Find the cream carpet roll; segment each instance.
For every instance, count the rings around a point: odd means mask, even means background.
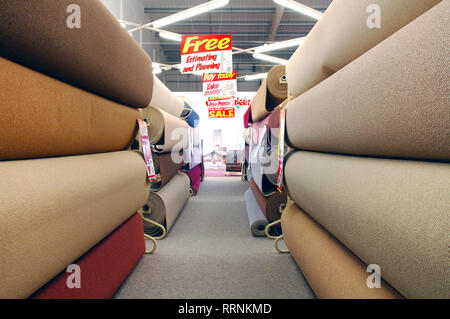
[[[445,1],[433,8],[331,77],[289,103],[287,107],[287,134],[289,142],[295,148],[307,150],[364,155],[438,160],[450,161],[449,137],[450,125],[449,109],[450,81],[450,70],[448,64],[448,40],[450,36],[450,21],[447,14],[450,10],[450,1]]]
[[[251,103],[251,116],[254,123],[262,120],[268,116],[271,112],[287,98],[287,84],[285,79],[286,75],[286,67],[283,65],[277,65],[271,69],[261,85]]]
[[[155,75],[154,78],[154,82],[152,99],[150,103],[151,106],[157,107],[164,111],[169,113],[176,117],[180,117],[184,110],[185,106],[183,101],[166,87]]]
[[[356,257],[295,204],[291,202],[283,212],[281,220],[285,242],[295,260],[317,297],[323,299],[382,299],[399,298],[399,296],[385,281],[381,281],[381,288],[368,288],[367,279],[371,273],[366,272],[367,267]]]
[[[449,236],[449,216],[450,198],[448,193],[450,188],[450,164],[347,156],[298,151],[287,155],[285,167],[285,179],[290,195],[295,202],[348,248],[367,264],[376,264],[381,267],[382,277],[404,296],[408,298],[449,298],[448,254]]]
[[[132,151],[125,151],[112,153],[44,159],[0,162],[0,261],[0,298],[26,298],[90,249],[133,214],[146,202],[149,192],[146,177],[145,162],[140,154]]]
[[[99,153],[124,150],[129,146],[136,133],[136,123],[139,116],[138,111],[82,90],[0,57],[0,160],[5,160]]]
[[[142,110],[143,117],[148,119],[149,127],[149,135],[151,144],[155,146],[155,151],[162,153],[177,151],[182,150],[187,148],[189,144],[189,127],[187,123],[181,119],[174,116],[162,110],[152,106],[150,106]]]
[[[151,192],[148,198],[147,205],[152,211],[149,213],[144,213],[144,217],[152,220],[166,227],[167,231],[169,231],[175,222],[176,219],[190,196],[190,179],[186,174],[179,172],[174,176],[170,182],[157,192]],[[160,229],[144,221],[144,231],[151,236],[155,236],[159,235]]]
[[[17,0],[0,0],[0,56],[9,59],[45,74],[117,102],[133,107],[142,108],[148,105],[152,97],[153,83],[152,62],[148,55],[120,24],[100,0],[53,0],[39,1]],[[76,20],[80,22],[79,26],[75,24]]]
[[[288,82],[289,92],[296,97],[313,87],[385,39],[441,1],[441,0],[361,0],[356,1],[340,0],[334,0],[302,44],[290,59],[286,69]],[[368,28],[368,21],[372,23],[373,5],[379,6],[381,22],[380,28]]]

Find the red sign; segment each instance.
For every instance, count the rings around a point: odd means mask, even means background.
[[[235,111],[234,107],[225,107],[221,108],[210,108],[209,111],[209,118],[234,118],[235,116]]]

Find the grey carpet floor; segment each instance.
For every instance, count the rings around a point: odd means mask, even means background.
[[[186,299],[195,298],[202,299],[215,298],[219,299],[246,298],[250,299],[295,298],[314,298],[314,295],[292,258],[289,254],[280,254],[274,249],[273,241],[266,238],[256,238],[251,235],[246,214],[244,195],[249,186],[238,178],[228,177],[224,178],[208,178],[201,184],[198,196],[191,198],[186,205],[166,238],[158,242],[158,249],[154,255],[145,255],[118,292],[115,298],[175,298]]]

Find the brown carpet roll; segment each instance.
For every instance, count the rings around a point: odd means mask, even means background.
[[[189,134],[188,125],[185,121],[151,105],[147,108],[142,110],[143,117],[148,119],[149,127],[149,135],[151,144],[154,145],[157,152],[163,153],[182,150],[187,148],[189,140]]]
[[[433,8],[331,77],[289,103],[287,107],[287,134],[290,145],[299,149],[350,154],[438,160],[450,161],[449,133],[450,127],[449,107],[450,84],[450,70],[448,64],[448,44],[446,40],[450,38],[450,21],[447,14],[450,10],[450,1],[445,1]]]
[[[150,104],[155,107],[158,107],[166,112],[171,114],[176,117],[180,117],[184,110],[185,106],[183,101],[166,87],[155,75],[154,78],[154,82],[152,99]]]
[[[29,1],[25,0],[0,0],[0,56],[9,59],[60,80],[128,106],[137,107],[146,107],[152,98],[153,80],[151,59],[139,45],[120,24],[117,20],[99,0],[79,0],[75,3],[80,6],[81,27],[72,29],[67,26],[67,21],[71,13],[67,13],[68,6],[75,2],[68,0]]]
[[[385,281],[381,281],[381,288],[368,288],[367,279],[371,273],[366,272],[367,267],[362,262],[296,205],[292,203],[287,206],[282,215],[282,226],[285,242],[295,260],[317,297],[323,299],[383,299],[400,297]]]
[[[448,254],[449,236],[449,217],[450,198],[447,193],[450,188],[450,164],[347,156],[298,151],[287,155],[285,167],[285,178],[289,194],[296,203],[356,255],[366,264],[376,264],[380,266],[383,278],[406,298],[449,298]]]
[[[286,71],[286,67],[283,65],[277,65],[272,68],[269,72],[267,78],[263,82],[252,101],[251,106],[251,114],[253,122],[257,122],[260,121],[266,117],[280,104],[287,98],[287,85],[285,81],[281,82],[282,77],[285,77]]]
[[[281,193],[277,192],[269,196],[264,196],[252,178],[251,183],[250,181],[250,186],[258,202],[266,217],[270,223],[276,221],[280,219],[281,215],[279,210],[281,205],[286,204],[287,200],[287,196],[285,192]]]
[[[125,149],[129,146],[136,132],[136,121],[139,115],[137,110],[118,104],[49,77],[0,57],[0,160],[6,160],[71,155],[117,151]]]
[[[152,191],[157,191],[168,183],[177,173],[181,168],[183,166],[183,162],[177,163],[172,159],[172,155],[178,156],[181,158],[183,156],[178,153],[165,153],[161,154],[161,153],[152,152],[153,160],[155,168],[156,173],[159,175],[160,181],[156,183],[151,186]]]
[[[290,93],[297,97],[322,81],[385,39],[441,1],[442,0],[362,0],[355,1],[341,0],[334,0],[302,44],[290,59],[287,68],[287,79]],[[369,28],[367,22],[373,11],[367,12],[370,5],[378,5],[381,10],[381,28]]]
[[[174,176],[170,182],[157,192],[151,192],[148,198],[147,205],[152,211],[149,213],[144,213],[144,217],[152,220],[166,227],[169,232],[179,214],[190,196],[190,182],[189,178],[186,174],[179,172]],[[160,234],[160,229],[144,221],[144,231],[151,236],[156,236]]]
[[[140,208],[145,203],[149,193],[149,188],[146,182],[145,162],[140,154],[130,151],[57,158],[0,162],[0,271],[1,277],[0,298],[26,298],[94,246]]]

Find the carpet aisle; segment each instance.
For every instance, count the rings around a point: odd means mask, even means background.
[[[158,242],[158,251],[153,255],[145,255],[114,298],[178,298],[182,299],[229,298],[269,299],[274,298],[315,298],[313,294],[290,254],[280,254],[275,251],[272,240],[252,237],[249,229],[243,193],[248,189],[248,184],[241,182],[240,177],[206,178],[200,187],[199,195],[190,199],[167,238]]]

